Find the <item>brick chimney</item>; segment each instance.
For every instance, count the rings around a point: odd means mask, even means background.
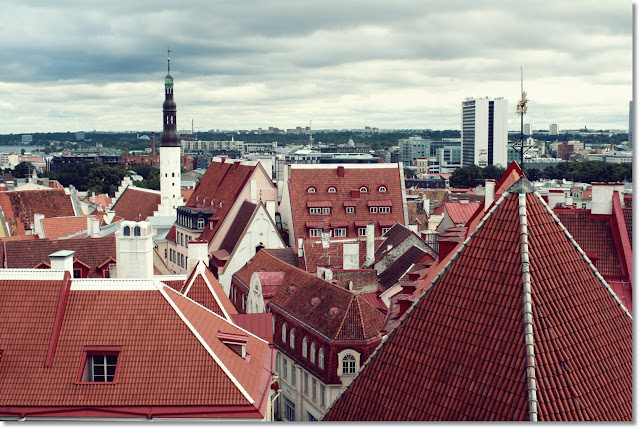
[[[152,149],[151,153],[153,157],[154,156],[156,155],[155,142],[155,132],[152,132]]]

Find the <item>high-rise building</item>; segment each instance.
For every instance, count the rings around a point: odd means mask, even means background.
[[[549,135],[558,135],[558,125],[556,124],[550,124],[549,129]]]
[[[403,162],[404,166],[408,166],[415,165],[418,158],[430,156],[430,145],[431,141],[428,139],[424,139],[419,136],[411,136],[407,139],[399,139],[398,146],[398,153],[399,161]]]
[[[177,132],[176,114],[177,110],[173,90],[173,79],[170,73],[170,58],[168,58],[168,73],[165,79],[165,100],[163,104],[163,130],[160,149],[160,180],[161,202],[158,208],[158,214],[162,216],[175,216],[177,207],[183,205],[183,199],[181,195],[181,148],[179,136]]]
[[[479,166],[496,165],[507,166],[508,124],[508,100],[501,98],[491,99],[487,98],[478,99],[468,98],[462,102],[462,160],[463,166],[474,164]]]
[[[531,125],[529,124],[524,124],[524,134],[527,135],[531,135]]]

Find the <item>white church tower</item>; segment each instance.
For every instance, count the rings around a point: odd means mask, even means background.
[[[163,130],[160,149],[160,175],[161,203],[156,213],[161,216],[176,216],[176,208],[184,204],[181,194],[181,149],[179,136],[177,132],[176,115],[177,110],[173,95],[173,79],[170,73],[170,57],[168,57],[168,73],[165,79],[165,100],[163,104]]]

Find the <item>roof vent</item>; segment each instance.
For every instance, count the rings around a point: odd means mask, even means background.
[[[286,292],[288,295],[292,295],[295,291],[297,288],[297,286],[292,284],[290,284]]]
[[[329,310],[326,315],[330,318],[333,319],[337,316],[340,311],[340,308],[336,306],[332,306]]]
[[[319,297],[315,297],[310,300],[309,305],[314,308],[318,306],[321,301],[321,298]]]

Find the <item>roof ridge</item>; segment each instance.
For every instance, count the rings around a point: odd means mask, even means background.
[[[527,398],[529,410],[529,421],[537,421],[538,409],[535,360],[535,353],[533,329],[532,298],[528,241],[528,228],[526,200],[526,193],[522,192],[518,194],[518,209],[520,228],[520,249],[522,268],[522,295],[525,355],[525,361],[527,384]]]
[[[543,199],[539,192],[535,191],[533,193],[538,199],[546,210],[552,217],[557,224],[561,229],[572,244],[579,252],[592,271],[601,283],[607,290],[630,319],[633,320],[632,316],[616,294],[596,268],[584,251],[575,240],[550,207]]]

